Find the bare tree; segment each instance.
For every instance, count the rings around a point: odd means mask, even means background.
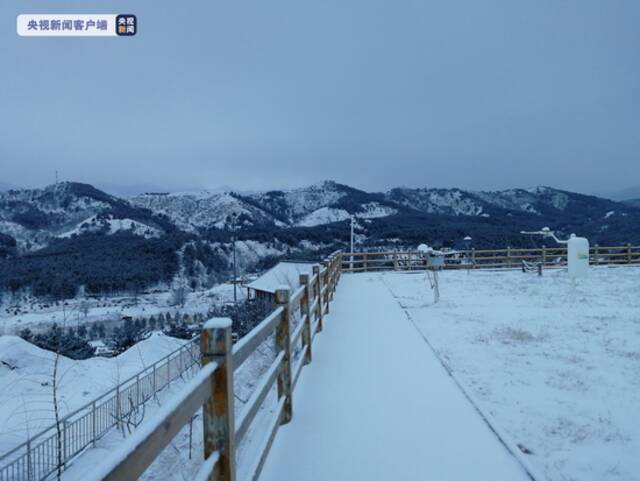
[[[56,438],[56,477],[57,481],[61,481],[62,471],[64,462],[63,455],[63,442],[61,425],[60,420],[60,409],[58,395],[58,370],[60,358],[60,341],[58,341],[58,348],[55,354],[52,381],[53,407],[54,407],[55,425],[57,437]]]
[[[170,298],[171,305],[183,307],[185,305],[187,298],[187,287],[186,280],[181,277],[175,282],[171,292],[171,300]]]

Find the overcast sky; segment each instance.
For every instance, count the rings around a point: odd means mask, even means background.
[[[588,192],[617,189],[640,184],[640,1],[632,0],[429,1],[425,0],[307,0],[161,2],[152,0],[121,1],[0,0],[0,181],[20,185],[51,184],[58,169],[61,178],[98,184],[155,185],[171,189],[229,186],[239,189],[290,188],[329,178],[368,190],[382,190],[392,186],[455,186],[474,189],[524,187],[542,184]],[[16,36],[16,16],[21,13],[133,13],[138,16],[140,33],[134,38],[23,38]]]

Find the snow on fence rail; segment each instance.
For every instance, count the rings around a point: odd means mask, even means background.
[[[453,255],[445,256],[445,269],[492,268],[522,268],[522,261],[541,263],[544,267],[557,267],[566,265],[567,259],[567,246],[558,247],[488,249],[477,249],[459,250]],[[424,261],[416,251],[402,251],[394,252],[374,252],[342,253],[342,269],[346,272],[360,272],[380,270],[407,270],[424,269]],[[634,246],[627,244],[626,246],[606,247],[595,245],[590,248],[590,263],[594,265],[617,264],[640,264],[640,246]]]
[[[325,260],[322,266],[314,266],[312,275],[300,274],[300,287],[293,291],[286,287],[276,290],[277,308],[239,342],[232,346],[230,321],[223,319],[211,320],[205,324],[200,339],[202,369],[169,404],[165,406],[154,420],[133,434],[132,438],[92,473],[91,481],[134,481],[145,471],[196,411],[203,407],[204,447],[204,461],[197,475],[196,480],[231,481],[236,480],[235,451],[236,443],[242,440],[274,385],[277,389],[278,404],[261,444],[259,453],[250,468],[251,480],[257,481],[279,427],[293,419],[292,395],[303,367],[312,361],[312,346],[315,335],[322,330],[324,317],[327,313],[341,272],[341,253],[334,253]],[[275,334],[276,358],[262,376],[240,415],[235,419],[233,384],[234,372],[271,334]],[[292,321],[298,312],[300,317],[296,325]]]
[[[95,399],[65,416],[60,421],[60,436],[56,423],[31,437],[25,442],[0,456],[0,481],[42,481],[59,469],[64,469],[71,460],[89,446],[95,446],[96,442],[116,426],[123,427],[138,408],[199,361],[198,337],[164,357]]]

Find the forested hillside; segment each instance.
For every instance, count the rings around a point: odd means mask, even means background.
[[[625,203],[543,187],[492,192],[474,192],[458,189],[396,188],[384,193],[370,193],[330,181],[311,186],[287,191],[250,192],[149,193],[126,199],[111,196],[87,184],[63,183],[37,189],[0,192],[0,293],[28,292],[39,297],[72,298],[81,286],[90,294],[104,294],[169,288],[176,279],[181,279],[193,289],[210,286],[231,276],[232,241],[236,239],[237,259],[240,274],[265,268],[282,258],[318,259],[336,249],[349,247],[350,219],[354,217],[357,248],[409,248],[424,242],[437,247],[462,247],[462,238],[471,236],[475,247],[531,246],[541,241],[520,235],[521,230],[537,230],[546,225],[565,237],[574,232],[588,237],[592,243],[609,244],[640,243],[640,209],[632,202]]]

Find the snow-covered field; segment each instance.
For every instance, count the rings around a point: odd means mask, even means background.
[[[55,356],[52,352],[41,349],[17,337],[0,335],[0,454],[5,452],[54,423],[53,396],[52,382]],[[186,341],[167,336],[157,332],[118,356],[109,359],[99,357],[76,361],[62,356],[59,361],[58,374],[58,392],[62,416],[82,406],[182,346]]]
[[[173,306],[171,300],[171,292],[166,290],[161,292],[144,294],[135,297],[131,296],[73,299],[65,301],[66,305],[38,302],[24,302],[17,308],[6,307],[0,311],[0,334],[17,335],[21,329],[28,328],[35,330],[45,329],[53,323],[73,327],[83,324],[87,325],[96,322],[120,322],[125,315],[134,318],[156,316],[161,313],[174,315],[177,311],[183,314],[205,313],[213,306],[233,301],[233,284],[220,284],[209,289],[186,293],[185,306]],[[239,299],[246,298],[246,289],[238,286],[237,291]],[[86,316],[83,310],[85,305],[87,309]]]
[[[446,271],[440,274],[441,301],[435,305],[426,274],[381,273],[382,279],[453,375],[519,446],[526,456],[553,481],[638,481],[640,475],[640,267],[592,267],[587,278],[578,280],[575,290],[564,270],[545,271],[543,277],[514,271]]]
[[[441,302],[435,304],[426,274],[392,272],[355,274],[380,286],[377,296],[396,300],[410,318],[389,318],[389,324],[413,322],[417,330],[406,331],[425,341],[484,413],[509,437],[508,444],[517,445],[525,459],[552,481],[640,481],[640,297],[637,293],[640,282],[640,267],[595,267],[573,287],[564,270],[546,270],[543,277],[514,271],[447,271],[440,273]],[[200,414],[193,424],[191,459],[189,459],[189,427],[185,427],[142,478],[162,481],[192,479],[202,459],[202,423]],[[28,388],[46,394],[45,376],[16,392],[21,376],[4,364],[0,364],[6,382],[0,386],[0,406],[12,401],[11,411],[1,410],[0,432],[16,439],[18,424],[36,419],[25,415],[20,402]],[[273,357],[272,340],[267,340],[250,361],[235,373],[236,414],[240,411]],[[115,430],[79,458],[64,475],[65,481],[82,481],[95,465],[122,442],[122,434]],[[238,451],[239,479],[245,479],[275,402],[273,391]],[[95,394],[84,370],[73,366],[68,369],[69,403],[80,403]],[[113,387],[113,360],[86,360],[74,364],[101,362],[93,376],[102,376],[98,390]],[[313,383],[314,369],[322,367],[323,359],[320,351],[308,373],[306,382]],[[180,389],[179,381],[159,397],[161,403]],[[151,419],[158,406],[150,402],[144,423]],[[27,364],[35,370],[39,356],[32,355]],[[328,334],[333,324],[348,319],[328,318]],[[346,293],[346,286],[338,286],[337,297]],[[132,349],[130,356],[133,363],[140,356]],[[22,343],[14,338],[4,337],[5,342]],[[340,315],[338,303],[332,315]],[[358,342],[368,341],[364,335]]]

